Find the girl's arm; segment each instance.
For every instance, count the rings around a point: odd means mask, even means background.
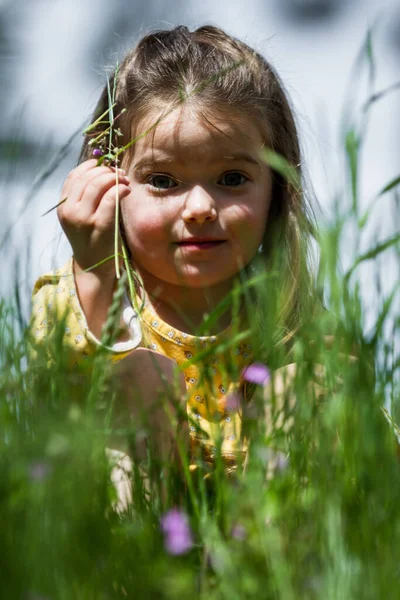
[[[115,286],[115,261],[114,257],[115,211],[117,196],[122,199],[130,193],[129,181],[124,171],[104,166],[97,166],[97,161],[93,159],[81,164],[69,174],[63,187],[61,197],[66,200],[58,206],[58,216],[62,227],[71,245],[73,252],[73,271],[77,294],[89,328],[96,338],[100,338],[102,327],[106,320],[108,309],[111,303]]]
[[[34,291],[32,317],[32,331],[36,345],[45,346],[51,358],[51,347],[62,346],[71,356],[71,363],[79,362],[82,357],[93,353],[98,345],[115,289],[114,240],[115,207],[117,195],[122,198],[130,193],[129,182],[123,171],[104,166],[97,167],[97,161],[93,159],[81,164],[69,174],[64,184],[61,196],[63,200],[58,206],[58,217],[73,250],[73,260],[59,272],[43,276],[36,283]],[[126,323],[123,334],[114,348],[117,359],[122,357],[138,345],[137,335],[131,331],[130,324]]]

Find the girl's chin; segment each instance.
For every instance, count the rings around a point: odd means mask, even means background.
[[[234,269],[231,264],[230,270],[225,264],[219,269],[210,270],[210,268],[200,267],[196,265],[181,264],[169,265],[164,269],[148,270],[144,268],[136,263],[136,267],[143,279],[146,286],[146,281],[154,287],[155,284],[163,285],[164,284],[189,288],[201,289],[221,286],[229,290],[229,286],[239,271]]]
[[[217,274],[213,275],[209,274],[188,272],[182,272],[178,274],[176,284],[185,287],[200,289],[205,288],[215,287],[221,285],[226,286],[230,283],[234,276],[229,276],[226,272],[222,274],[218,275]]]

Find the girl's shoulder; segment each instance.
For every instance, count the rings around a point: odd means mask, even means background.
[[[61,281],[67,285],[72,288],[74,288],[73,267],[72,263],[73,259],[71,257],[63,266],[58,269],[45,273],[39,276],[34,285],[32,295],[35,296],[39,290],[45,286],[55,287],[57,288]]]

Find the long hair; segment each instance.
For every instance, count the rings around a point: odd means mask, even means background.
[[[121,147],[129,143],[135,131],[135,125],[150,112],[158,111],[162,114],[167,106],[172,108],[185,101],[205,119],[217,120],[234,111],[254,119],[263,136],[265,146],[282,156],[297,173],[297,181],[302,181],[300,144],[292,110],[280,79],[268,61],[244,43],[230,36],[220,29],[212,26],[203,26],[192,32],[182,25],[170,31],[156,31],[147,35],[127,54],[120,67],[116,78],[114,115],[125,109],[118,122],[120,137],[113,142]],[[279,270],[280,286],[278,319],[282,334],[278,343],[287,346],[302,323],[302,315],[310,316],[315,298],[314,281],[311,265],[312,251],[311,241],[315,231],[314,219],[303,190],[273,170],[272,200],[260,255],[267,265]],[[105,87],[93,116],[93,121],[107,110],[110,92]],[[91,158],[90,136],[86,136],[79,161]],[[123,161],[129,161],[133,151],[132,145],[126,152]],[[111,87],[114,80],[110,77]]]

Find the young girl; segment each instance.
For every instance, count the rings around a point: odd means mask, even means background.
[[[172,363],[180,366],[184,377],[183,390],[189,418],[191,458],[200,457],[212,467],[217,443],[229,471],[242,461],[246,448],[241,429],[241,403],[248,400],[241,373],[255,360],[244,302],[235,310],[219,311],[216,319],[207,322],[207,317],[231,293],[238,281],[245,282],[256,262],[263,261],[267,270],[279,263],[280,298],[277,348],[290,349],[290,342],[301,323],[301,312],[311,310],[313,299],[313,281],[307,258],[312,227],[303,192],[266,163],[261,151],[268,148],[284,158],[301,179],[301,159],[294,117],[277,74],[262,56],[216,27],[204,26],[191,33],[185,26],[149,34],[126,56],[109,87],[104,89],[93,117],[97,127],[86,134],[78,167],[69,174],[62,191],[58,217],[73,249],[73,259],[60,271],[42,276],[35,285],[33,303],[33,330],[38,344],[47,344],[57,320],[65,317],[63,343],[73,365],[82,365],[84,358],[96,351],[116,287],[115,261],[103,260],[113,255],[116,199],[120,201],[121,216],[120,233],[128,251],[131,265],[140,278],[134,304],[126,294],[122,309],[123,334],[108,351],[126,391],[131,388],[139,391],[148,409],[163,380],[173,381]],[[97,158],[108,150],[104,145],[110,121],[98,118],[110,111],[110,88],[114,104],[111,108],[118,127],[113,145],[119,163],[99,166]],[[150,413],[150,421],[157,421],[157,432],[163,430],[161,413]],[[129,413],[136,417],[135,396],[129,402]],[[229,341],[239,329],[240,342],[231,347]],[[122,154],[115,150],[115,144],[122,148],[134,140]],[[172,439],[175,434],[165,424],[164,429]],[[102,147],[93,146],[94,132]],[[209,355],[206,350],[216,347],[220,351]]]

